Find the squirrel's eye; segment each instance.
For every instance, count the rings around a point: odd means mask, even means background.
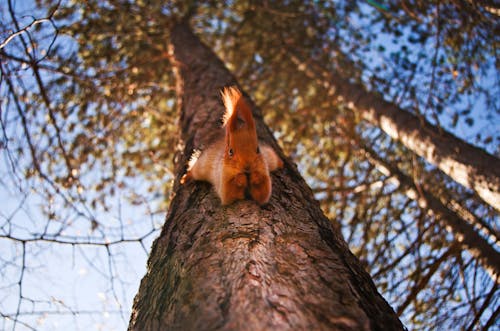
[[[256,153],[259,154],[260,154],[260,147],[258,146],[256,150]]]
[[[234,153],[232,147],[230,150],[229,148],[228,154],[231,158],[232,157]]]

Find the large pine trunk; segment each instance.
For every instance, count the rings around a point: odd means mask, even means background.
[[[285,159],[285,167],[273,174],[273,191],[270,203],[262,207],[251,201],[242,201],[223,207],[209,183],[192,182],[182,186],[175,184],[175,195],[170,206],[163,230],[153,245],[147,270],[134,301],[129,330],[402,330],[403,326],[392,309],[377,291],[372,280],[349,250],[339,232],[322,213],[310,190],[291,162]],[[176,168],[177,184],[184,170],[184,163],[193,148],[203,147],[220,125],[223,108],[219,95],[220,88],[237,82],[219,59],[192,33],[186,24],[178,24],[171,31],[171,48],[178,72],[178,92],[180,111],[181,139],[186,149]],[[255,105],[248,99],[254,112],[259,138],[271,146],[278,147]]]
[[[456,182],[472,190],[485,202],[500,212],[500,159],[458,138],[452,134],[440,128],[434,126],[423,118],[418,117],[383,99],[380,95],[367,91],[362,85],[353,83],[343,77],[337,72],[327,72],[314,62],[302,58],[293,50],[288,50],[291,58],[309,77],[322,80],[322,84],[328,84],[337,97],[350,107],[359,117],[377,126],[392,138],[399,141],[415,153],[437,167]]]
[[[435,127],[430,123],[407,112],[382,99],[367,94],[361,98],[354,94],[345,93],[350,100],[357,100],[356,108],[363,118],[378,126],[394,139],[401,141],[408,148],[434,165],[458,183],[473,190],[486,203],[500,211],[500,160],[481,149],[469,144],[446,131]]]

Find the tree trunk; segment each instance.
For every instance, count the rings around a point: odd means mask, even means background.
[[[363,118],[378,126],[394,139],[401,141],[404,145],[434,165],[458,183],[475,191],[480,198],[500,212],[500,160],[481,149],[469,144],[444,130],[439,130],[428,122],[409,113],[380,98],[367,97],[361,98],[357,95],[352,95],[350,99],[358,99],[356,107]]]
[[[289,50],[292,60],[313,79],[321,79],[322,84],[328,83],[343,103],[347,104],[363,119],[377,126],[394,139],[398,140],[408,148],[434,165],[458,183],[474,191],[485,202],[500,212],[500,160],[494,156],[460,139],[448,132],[437,128],[425,120],[403,110],[374,93],[367,92],[362,85],[349,82],[336,72],[327,72],[314,63],[303,60],[294,50]]]
[[[177,166],[176,194],[171,203],[162,233],[153,245],[146,274],[135,297],[129,330],[393,330],[402,330],[403,326],[392,309],[377,291],[372,280],[348,249],[340,234],[323,214],[311,191],[290,162],[285,159],[285,167],[273,174],[273,193],[268,205],[261,207],[251,201],[242,201],[223,207],[209,183],[192,182],[180,187],[177,183],[185,168],[181,160]],[[171,31],[171,45],[178,72],[182,140],[186,147],[182,159],[186,160],[193,147],[201,147],[220,124],[223,108],[218,91],[224,86],[235,84],[235,80],[219,59],[192,33],[186,24],[178,24]],[[253,109],[260,138],[273,147],[277,146],[254,104],[247,98]]]

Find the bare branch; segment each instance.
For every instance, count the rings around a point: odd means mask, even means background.
[[[40,19],[33,19],[33,21],[29,24],[7,37],[0,45],[0,49],[2,49],[8,45],[14,38],[26,32],[33,27],[39,24],[41,24],[47,22],[51,22],[51,18],[42,18]]]

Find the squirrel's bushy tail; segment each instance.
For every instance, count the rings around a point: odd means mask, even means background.
[[[227,130],[231,131],[235,131],[238,127],[238,118],[241,118],[250,130],[255,129],[255,124],[250,107],[245,100],[240,90],[234,86],[223,88],[221,93],[223,102],[226,108],[223,119],[223,123]]]

